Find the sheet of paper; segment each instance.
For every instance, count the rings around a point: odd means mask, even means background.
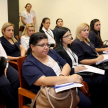
[[[96,65],[101,64],[99,63],[107,62],[108,60],[108,54],[103,54],[104,58],[102,61],[96,63]]]
[[[83,71],[88,72],[86,71],[91,72],[104,75],[105,74],[105,70],[100,69],[92,66],[87,65],[83,65],[88,69],[81,71],[78,72],[85,72]],[[76,73],[78,73],[77,71]]]
[[[108,49],[107,51],[103,51],[104,54],[108,54]]]
[[[73,83],[68,83],[57,85],[54,86],[56,93],[66,90],[77,87],[82,87],[83,85],[79,83],[75,83],[71,82]]]

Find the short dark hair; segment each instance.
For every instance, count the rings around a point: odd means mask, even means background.
[[[29,48],[27,52],[27,55],[32,51],[30,46],[31,44],[35,46],[40,40],[44,39],[48,39],[45,33],[42,33],[38,32],[33,34],[32,34],[29,41]]]
[[[29,3],[27,3],[25,7],[26,9],[27,5],[31,5],[31,7],[33,6]]]
[[[60,18],[59,17],[56,21],[56,25],[59,19],[60,20],[64,21]]]

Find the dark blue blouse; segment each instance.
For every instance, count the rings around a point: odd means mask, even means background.
[[[91,43],[96,47],[94,48],[101,48],[101,45],[99,40],[95,33],[92,31],[90,31],[89,34],[88,38],[89,38]]]
[[[41,87],[33,85],[34,82],[38,80],[41,76],[45,75],[46,76],[56,76],[56,75],[53,69],[45,65],[38,60],[31,54],[29,54],[25,60],[22,67],[22,74],[24,79],[29,86],[31,91],[34,91],[32,92],[37,93],[40,88]],[[55,61],[59,63],[59,65],[63,67],[66,63],[66,61],[60,56],[54,51],[56,50],[51,50],[50,48],[48,55],[54,59]]]
[[[6,52],[7,55],[10,56],[17,57],[21,56],[20,47],[20,42],[19,41],[13,44],[15,45],[12,45],[7,39],[6,40],[3,36],[0,38],[1,42],[1,43],[3,47]]]
[[[78,58],[78,60],[79,62],[84,59],[92,59],[97,58],[97,54],[95,50],[95,48],[91,42],[90,41],[88,46],[84,41],[80,41],[79,39],[75,39],[72,44],[72,48],[74,49],[76,54],[77,54]]]

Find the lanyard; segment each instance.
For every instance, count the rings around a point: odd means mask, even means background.
[[[52,35],[51,36],[51,32],[50,34],[47,30],[46,32],[54,39]]]
[[[76,61],[76,59],[75,54],[70,51],[70,49],[68,50],[63,46],[65,50],[66,50],[71,54],[74,59],[75,63]]]

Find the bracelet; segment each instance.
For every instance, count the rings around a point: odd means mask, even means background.
[[[62,74],[58,75],[61,76],[65,76]]]

